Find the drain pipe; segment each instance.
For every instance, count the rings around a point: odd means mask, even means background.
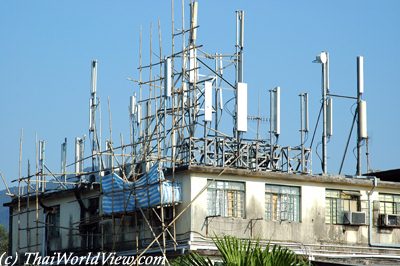
[[[373,179],[373,185],[372,189],[368,192],[368,201],[369,217],[368,236],[368,243],[370,247],[377,247],[396,248],[400,248],[400,244],[390,244],[378,243],[374,243],[372,240],[372,231],[373,221],[372,217],[373,215],[371,203],[371,196],[378,184],[378,180],[374,175]]]

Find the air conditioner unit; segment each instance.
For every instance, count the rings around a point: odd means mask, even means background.
[[[379,217],[379,226],[382,227],[400,227],[400,215],[390,214],[380,214]]]
[[[364,212],[356,212],[344,211],[343,214],[343,224],[356,225],[365,225],[366,223],[366,213]]]

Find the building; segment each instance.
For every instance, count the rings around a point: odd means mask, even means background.
[[[97,60],[91,63],[92,86],[90,91],[89,156],[83,138],[75,138],[75,158],[67,170],[66,141],[62,144],[61,173],[50,172],[45,164],[45,141],[40,140],[36,172],[27,176],[18,178],[19,190],[6,205],[10,208],[10,254],[18,253],[22,258],[26,252],[38,252],[43,255],[50,255],[56,252],[74,252],[78,254],[101,251],[132,255],[161,254],[169,259],[193,250],[219,259],[211,237],[224,234],[281,244],[320,263],[372,264],[395,264],[400,262],[400,185],[395,179],[387,180],[382,173],[373,173],[368,176],[356,176],[328,175],[326,169],[326,140],[330,134],[331,96],[327,95],[328,53],[324,52],[318,55],[316,62],[321,64],[323,72],[323,89],[322,104],[324,128],[323,133],[323,174],[312,174],[311,148],[302,143],[299,147],[280,146],[277,142],[280,131],[280,87],[270,90],[270,139],[251,138],[246,136],[248,120],[264,121],[263,117],[250,117],[247,113],[247,85],[243,79],[244,12],[237,11],[237,39],[234,54],[204,53],[197,43],[197,2],[190,2],[190,27],[176,32],[172,37],[183,41],[182,49],[166,56],[159,54],[160,61],[138,66],[142,78],[156,68],[162,75],[153,74],[150,79],[137,81],[137,92],[130,99],[130,142],[115,145],[110,136],[103,151],[97,125]],[[362,97],[363,88],[359,87],[356,99],[359,107],[357,144],[367,141],[365,107]],[[308,131],[308,94],[301,94],[301,137]],[[363,84],[362,57],[358,57],[359,84]],[[234,119],[233,133],[224,133],[228,123],[226,117]],[[231,99],[234,103],[234,114],[223,108]],[[230,87],[225,92],[222,85]]]

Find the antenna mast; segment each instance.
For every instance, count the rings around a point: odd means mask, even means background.
[[[331,108],[331,103],[332,103],[330,99],[327,95],[329,94],[329,56],[328,52],[322,51],[316,58],[313,62],[316,63],[320,63],[322,66],[322,94],[323,116],[323,123],[322,146],[322,171],[323,175],[327,175],[327,139],[328,135],[330,136],[332,131],[330,115],[328,118],[328,112],[327,107]],[[329,128],[329,133],[328,131]]]
[[[366,101],[362,100],[362,96],[364,92],[364,77],[363,56],[357,56],[357,92],[358,114],[358,126],[357,149],[357,175],[360,176],[361,174],[361,145],[363,140],[368,138],[367,131],[367,108]]]
[[[98,148],[96,129],[96,110],[98,105],[97,100],[97,94],[96,96],[97,90],[97,60],[93,60],[91,66],[91,92],[90,105],[89,126],[89,134],[91,134],[92,138],[92,171],[96,170],[95,169],[96,159],[95,155],[97,155]]]

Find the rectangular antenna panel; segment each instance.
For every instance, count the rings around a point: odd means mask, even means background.
[[[77,173],[81,172],[80,166],[80,162],[81,158],[80,159],[81,151],[80,152],[81,144],[80,146],[81,139],[77,137],[75,140],[75,172]]]
[[[364,69],[363,65],[364,63],[363,56],[358,56],[357,59],[357,78],[358,92],[359,94],[363,94],[364,92]]]
[[[275,135],[279,135],[280,133],[280,87],[276,87],[272,92],[272,96],[271,94],[272,100],[272,125],[272,131]]]
[[[367,105],[366,101],[362,100],[359,103],[359,136],[361,139],[365,139],[368,138],[367,127]]]
[[[195,83],[197,78],[197,64],[196,60],[197,56],[197,52],[195,48],[192,46],[190,47],[189,56],[189,80],[191,83]]]
[[[172,86],[172,82],[171,78],[172,70],[171,58],[166,58],[164,64],[164,77],[165,95],[166,97],[170,97],[171,96]]]
[[[182,84],[182,96],[183,104],[186,105],[187,103],[187,97],[188,93],[187,88],[187,84],[188,83],[184,82]]]
[[[91,81],[91,93],[94,94],[96,93],[97,87],[97,61],[95,60],[93,60],[92,63]]]
[[[136,98],[135,96],[131,96],[130,99],[130,114],[131,116],[135,115],[136,111],[135,113],[136,109]]]
[[[137,106],[136,121],[136,122],[138,126],[141,122],[141,116],[142,110],[140,102]]]
[[[221,54],[219,57],[219,73],[222,77],[223,73],[223,68],[224,70],[223,63],[223,58]]]
[[[206,81],[204,85],[204,93],[205,97],[204,108],[205,115],[204,120],[208,122],[211,122],[212,120],[212,82],[208,81]]]
[[[219,100],[220,110],[223,110],[224,107],[223,98],[222,88],[219,88]]]
[[[196,41],[197,37],[197,27],[198,9],[198,2],[196,1],[191,4],[191,14],[190,12],[191,18],[191,26],[190,24],[191,30],[191,41],[194,42]]]
[[[67,156],[67,139],[64,140],[66,141],[61,144],[61,172],[63,173],[65,172]]]
[[[237,131],[246,132],[247,130],[247,115],[248,117],[247,110],[247,84],[245,83],[237,83],[237,107],[236,114],[237,116],[236,121],[236,125]]]

